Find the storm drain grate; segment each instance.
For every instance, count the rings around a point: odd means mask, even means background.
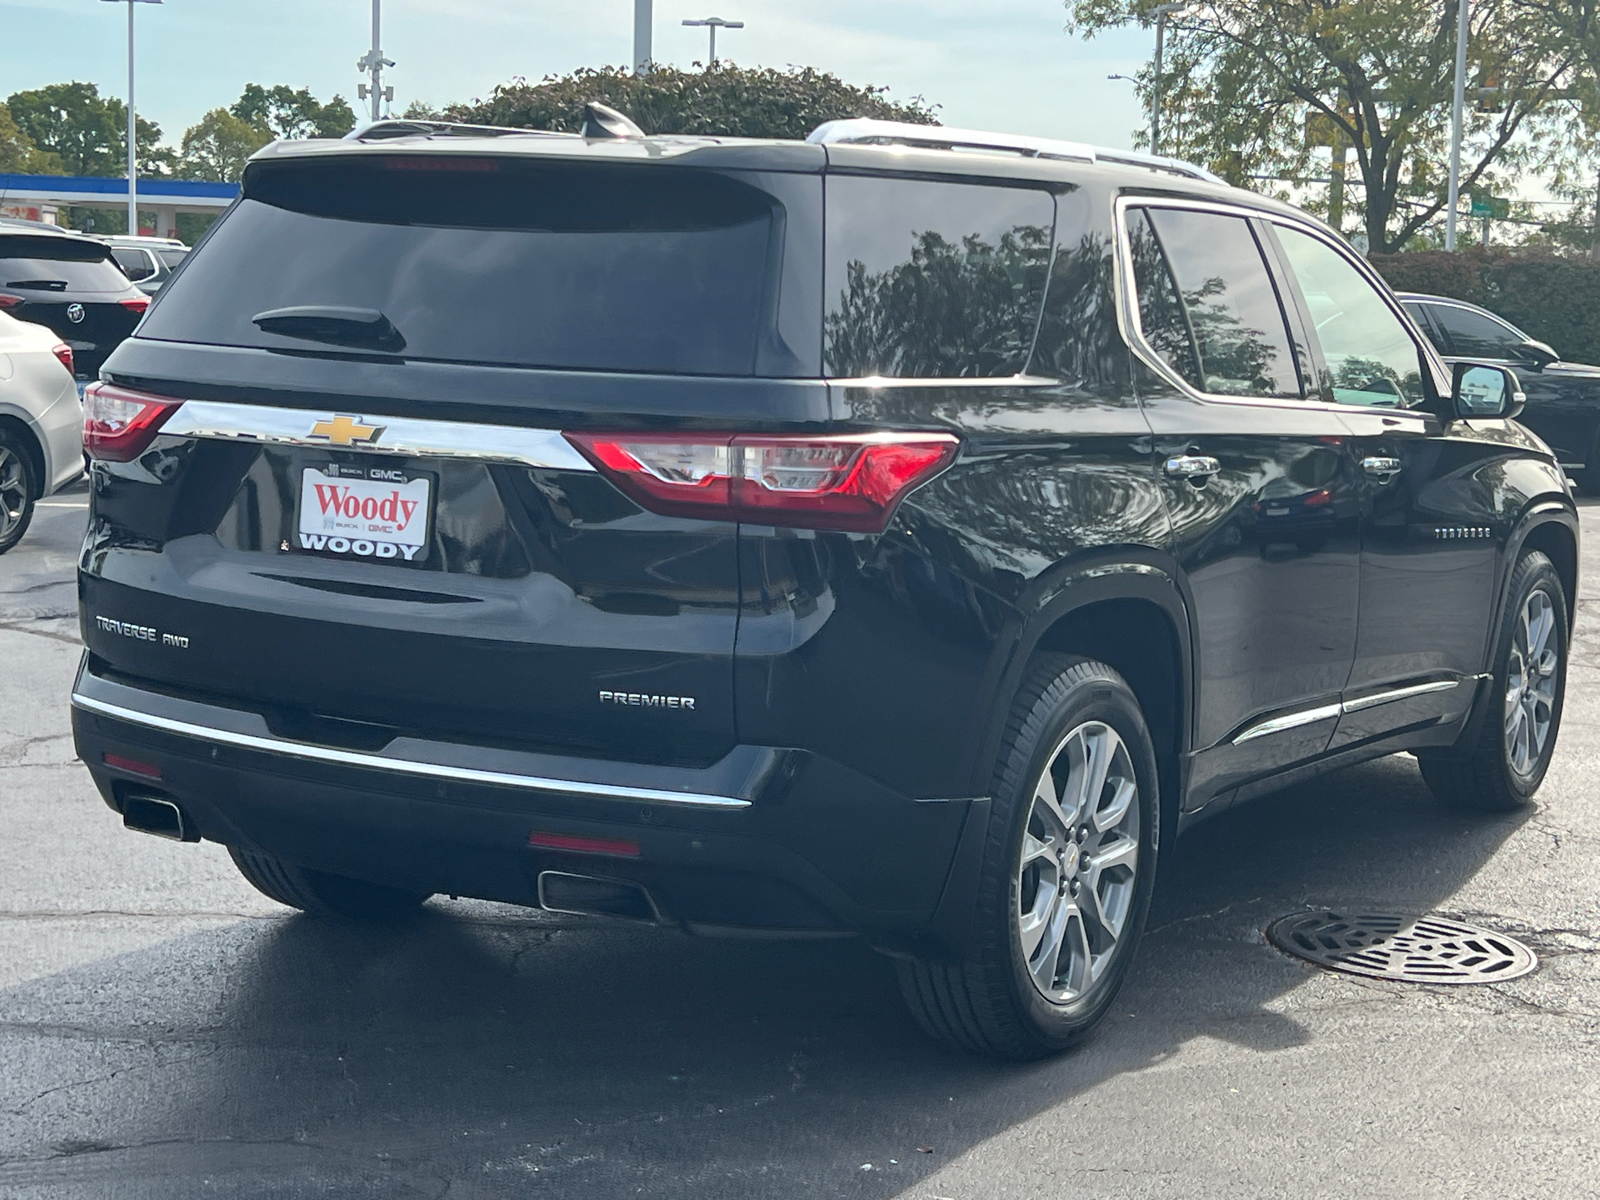
[[[1445,917],[1319,911],[1288,915],[1275,921],[1266,931],[1269,941],[1290,955],[1338,971],[1397,981],[1451,984],[1483,984],[1519,977],[1536,969],[1537,957],[1527,946],[1503,934]]]

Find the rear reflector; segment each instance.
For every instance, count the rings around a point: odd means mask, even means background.
[[[536,848],[569,852],[597,854],[621,857],[639,857],[642,851],[638,842],[626,839],[614,839],[548,832],[535,831],[529,834],[529,845]]]
[[[599,434],[567,433],[566,437],[633,499],[649,510],[670,515],[859,532],[882,532],[897,504],[910,490],[934,478],[954,460],[960,443],[952,433],[893,433],[816,436]]]
[[[162,426],[180,406],[182,402],[135,391],[102,381],[89,385],[84,394],[83,446],[90,458],[104,461],[127,462],[137,458],[147,448]]]
[[[75,374],[75,369],[73,352],[70,346],[65,343],[59,343],[52,348],[52,352],[65,367],[69,374]]]
[[[160,768],[156,765],[110,753],[102,753],[102,760],[107,766],[145,778],[158,781],[162,778]]]

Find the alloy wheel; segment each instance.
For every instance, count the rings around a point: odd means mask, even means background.
[[[1037,990],[1052,1003],[1064,1004],[1081,998],[1107,970],[1124,935],[1134,897],[1140,845],[1140,810],[1137,779],[1128,749],[1113,727],[1093,720],[1071,730],[1057,744],[1034,787],[1015,872],[1017,931],[1028,972]]]
[[[1536,588],[1527,596],[1513,634],[1508,663],[1504,712],[1504,731],[1508,758],[1514,771],[1523,777],[1533,774],[1549,742],[1553,721],[1561,653],[1555,606],[1544,588]]]
[[[24,517],[28,502],[28,483],[26,469],[20,457],[9,448],[0,445],[0,542],[4,542]]]

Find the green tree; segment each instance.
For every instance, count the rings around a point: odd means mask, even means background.
[[[580,129],[585,102],[597,99],[624,112],[649,134],[697,134],[790,139],[803,138],[824,121],[850,117],[869,117],[936,125],[934,109],[918,97],[902,105],[887,100],[884,88],[854,86],[813,68],[750,69],[719,63],[701,71],[658,66],[644,76],[618,68],[586,69],[531,85],[520,79],[496,87],[488,99],[446,107],[442,116],[451,121],[572,132]]]
[[[1374,252],[1394,251],[1438,219],[1444,210],[1454,66],[1457,0],[1202,0],[1168,18],[1168,65],[1161,81],[1163,152],[1202,162],[1237,184],[1257,175],[1299,177],[1327,172],[1315,148],[1337,140],[1355,150],[1358,209]],[[1479,0],[1471,6],[1469,86],[1477,103],[1470,106],[1463,162],[1462,193],[1552,162],[1572,135],[1576,108],[1570,99],[1586,73],[1576,44],[1523,0]],[[1113,27],[1148,23],[1153,0],[1066,0],[1073,28],[1088,35]],[[1147,102],[1157,82],[1146,69],[1139,85]]]
[[[63,174],[61,161],[58,155],[39,150],[29,135],[17,125],[6,105],[0,103],[0,172],[30,174]]]
[[[5,102],[13,118],[40,151],[57,156],[66,174],[121,177],[126,174],[126,106],[115,97],[101,97],[95,84],[75,81],[12,94]],[[158,124],[139,117],[135,134],[141,173],[160,174],[172,168],[172,152],[159,146],[162,132]]]
[[[325,104],[319,103],[308,88],[294,90],[285,85],[278,85],[269,89],[251,82],[229,111],[233,116],[270,131],[275,138],[338,138],[349,132],[355,126],[355,114],[342,96],[336,94]]]
[[[220,107],[208,112],[184,134],[179,162],[179,173],[183,178],[219,182],[236,182],[241,178],[246,161],[254,152],[274,139],[270,132]]]

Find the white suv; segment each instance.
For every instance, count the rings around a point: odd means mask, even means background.
[[[20,321],[0,311],[0,555],[18,543],[28,528],[36,501],[76,480],[82,473],[82,408],[72,366],[72,350],[45,326]]]

